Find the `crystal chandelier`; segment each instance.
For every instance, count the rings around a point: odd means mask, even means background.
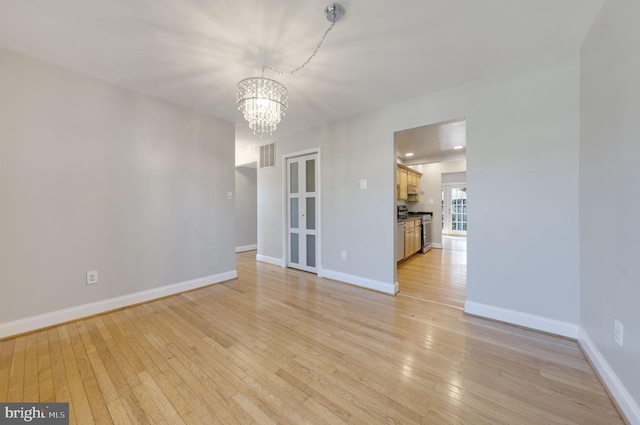
[[[286,88],[281,84],[274,80],[262,77],[251,77],[238,82],[237,101],[238,110],[242,112],[254,134],[258,133],[262,136],[266,133],[272,134],[276,129],[278,124],[287,111],[288,105],[288,93]]]
[[[345,13],[344,8],[335,2],[325,8],[324,12],[326,17],[331,23],[311,56],[299,67],[289,72],[280,71],[266,64],[262,66],[262,76],[246,78],[237,84],[237,107],[247,121],[254,134],[260,134],[261,138],[265,133],[272,134],[275,130],[288,109],[288,92],[284,85],[272,79],[264,78],[265,68],[280,74],[290,75],[298,71],[308,64],[321,47],[327,35],[336,23]]]

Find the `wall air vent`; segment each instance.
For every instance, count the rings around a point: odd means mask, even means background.
[[[259,168],[268,168],[275,167],[275,142],[268,144],[260,146],[260,151]]]

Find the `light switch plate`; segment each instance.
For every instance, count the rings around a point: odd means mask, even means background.
[[[86,284],[89,285],[95,284],[98,283],[98,271],[96,270],[92,270],[94,271],[88,271],[86,275]]]
[[[624,327],[622,323],[618,320],[616,319],[614,322],[614,339],[617,344],[622,347],[623,346],[624,336]]]

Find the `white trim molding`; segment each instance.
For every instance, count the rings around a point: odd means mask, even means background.
[[[640,425],[640,407],[620,380],[590,337],[584,328],[581,325],[578,329],[578,341],[583,351],[594,367],[602,380],[628,421],[632,425]]]
[[[237,270],[203,277],[175,284],[160,287],[135,293],[69,308],[0,324],[0,338],[5,338],[25,333],[79,319],[95,315],[160,298],[230,280],[237,278]]]
[[[262,262],[278,266],[284,268],[286,267],[285,261],[283,258],[279,258],[271,257],[259,254],[256,254],[256,260]]]
[[[240,246],[235,248],[235,252],[237,253],[255,250],[257,250],[257,244],[253,244],[253,245]]]
[[[474,302],[466,300],[464,307],[464,312],[468,314],[486,318],[537,330],[554,334],[574,339],[577,339],[577,324],[570,323],[517,311]]]
[[[389,283],[366,278],[326,269],[319,269],[318,276],[350,284],[361,287],[391,295],[395,295],[399,290],[399,286],[397,282],[393,283]]]

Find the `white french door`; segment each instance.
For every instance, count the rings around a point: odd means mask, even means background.
[[[467,186],[464,183],[460,184],[442,185],[442,233],[446,235],[458,235],[462,236],[467,234]]]
[[[286,159],[287,198],[287,266],[305,271],[317,273],[318,233],[318,154],[314,153]]]

